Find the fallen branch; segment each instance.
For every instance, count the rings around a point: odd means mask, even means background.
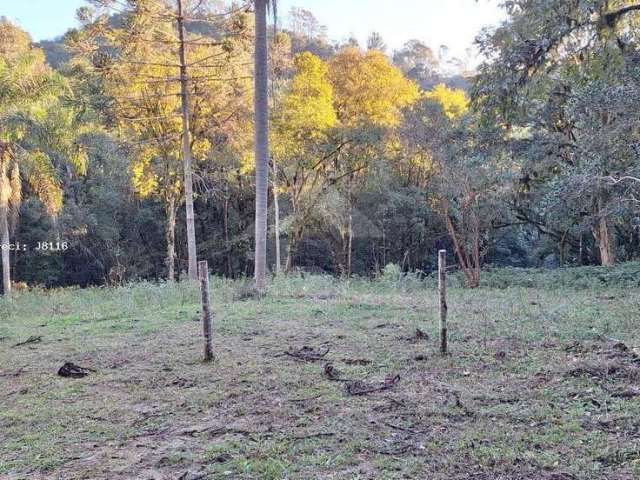
[[[304,440],[313,438],[326,437],[330,437],[335,436],[335,432],[320,432],[312,434],[296,436],[291,437],[292,439],[297,440]]]
[[[0,377],[5,377],[10,376],[17,377],[24,371],[25,367],[24,365],[13,372],[4,372],[0,373]]]
[[[347,382],[351,380],[340,378],[340,372],[331,364],[327,363],[324,367],[324,374],[329,380],[334,381],[335,381]]]
[[[190,471],[187,471],[179,477],[178,476],[178,480],[199,480],[207,478],[207,474],[193,474],[192,475]]]
[[[300,402],[305,402],[317,399],[321,397],[321,394],[310,397],[294,399],[288,399],[289,402],[297,403]]]
[[[407,453],[415,448],[413,445],[406,445],[404,446],[399,448],[395,450],[381,450],[371,449],[372,452],[383,455],[399,455]]]
[[[392,377],[387,377],[383,383],[379,385],[368,385],[361,381],[350,381],[345,386],[346,393],[352,396],[358,396],[388,390],[394,387],[400,381],[400,375],[396,375]]]
[[[422,431],[418,431],[408,428],[386,422],[382,422],[382,424],[396,430],[407,432],[415,435],[427,433],[428,432]]]
[[[225,427],[203,426],[196,426],[191,428],[181,430],[175,433],[181,436],[192,436],[205,433],[212,437],[230,434],[234,434],[246,436],[272,436],[274,433],[268,430],[262,431],[256,431]]]
[[[288,356],[292,357],[298,360],[306,361],[310,361],[312,362],[321,360],[327,355],[330,350],[328,346],[324,352],[316,351],[313,347],[303,346],[302,348],[296,351],[285,351],[284,354]]]
[[[343,357],[342,362],[348,365],[358,365],[363,366],[371,364],[372,362],[371,360],[362,358],[360,359],[356,359],[344,358]]]
[[[386,400],[390,403],[386,404],[378,405],[372,409],[377,412],[381,412],[385,413],[393,410],[406,407],[405,402],[396,400],[390,397],[389,396]]]
[[[26,341],[20,342],[14,345],[14,347],[17,347],[33,343],[38,343],[42,341],[42,337],[40,336],[30,336]]]

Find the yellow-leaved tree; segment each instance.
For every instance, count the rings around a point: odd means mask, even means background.
[[[85,25],[81,35],[76,35],[72,46],[78,54],[76,61],[90,62],[103,85],[104,93],[111,101],[110,112],[117,131],[132,153],[132,180],[141,198],[152,197],[162,202],[166,213],[165,233],[167,249],[166,258],[168,277],[172,281],[176,273],[176,216],[179,205],[185,202],[189,276],[195,277],[195,230],[193,214],[193,194],[191,186],[192,165],[210,160],[212,145],[227,127],[226,122],[236,115],[238,99],[248,90],[246,64],[248,57],[244,32],[247,23],[244,12],[236,11],[224,16],[212,14],[210,19],[190,16],[175,6],[196,6],[195,2],[158,2],[154,0],[141,0],[131,3],[123,14],[121,27],[109,24],[107,14],[113,2],[107,0],[103,16],[90,11],[84,12]],[[181,27],[186,21],[215,23],[219,30],[210,34],[192,33]]]
[[[437,168],[431,146],[425,139],[443,134],[437,128],[444,128],[437,122],[425,122],[425,118],[434,118],[443,114],[450,122],[460,121],[469,109],[469,100],[463,90],[451,88],[443,84],[439,84],[431,90],[422,93],[420,100],[405,110],[402,125],[388,144],[390,158],[393,158],[392,166],[399,176],[405,180],[407,184],[418,186],[424,190],[437,172]],[[429,128],[424,127],[429,124]]]
[[[279,173],[283,180],[281,187],[290,198],[292,209],[292,213],[285,225],[289,235],[289,243],[286,264],[286,268],[290,269],[292,265],[292,256],[305,231],[318,196],[322,193],[323,180],[323,163],[327,159],[323,148],[328,140],[328,132],[336,125],[337,117],[334,108],[333,88],[329,80],[329,67],[323,60],[306,51],[295,58],[296,73],[273,116],[272,135],[272,153],[276,161],[280,166]]]
[[[351,276],[354,232],[354,190],[365,185],[363,176],[375,160],[385,155],[388,142],[392,141],[394,131],[401,125],[403,110],[420,99],[420,90],[417,84],[405,77],[401,70],[394,66],[385,54],[377,50],[363,51],[355,47],[345,47],[330,61],[330,76],[334,91],[334,105],[339,125],[331,134],[331,143],[336,155],[330,165],[332,195],[326,195],[327,208],[320,210],[328,214],[324,220],[333,227],[334,253],[339,271],[346,277]]]
[[[444,112],[449,119],[452,120],[459,118],[467,112],[469,108],[469,100],[464,90],[447,87],[445,84],[439,84],[431,90],[425,93],[425,98],[440,104]]]
[[[295,59],[296,73],[279,104],[278,110],[273,117],[273,154],[282,167],[282,188],[291,200],[292,214],[283,224],[289,235],[287,269],[292,268],[295,252],[306,231],[316,225],[329,222],[338,233],[337,263],[340,270],[347,276],[351,273],[351,248],[353,236],[353,193],[358,173],[362,174],[380,152],[380,147],[389,132],[401,123],[403,109],[417,100],[420,95],[418,86],[408,79],[379,51],[364,52],[354,47],[347,47],[341,51],[328,63],[310,53],[301,54]]]
[[[364,52],[354,47],[347,47],[340,51],[331,61],[330,77],[335,93],[335,110],[342,126],[349,127],[365,125],[383,127],[392,127],[400,125],[402,109],[416,101],[420,94],[418,86],[404,76],[402,72],[390,62],[389,58],[380,51],[374,50]]]

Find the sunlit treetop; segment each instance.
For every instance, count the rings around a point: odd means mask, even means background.
[[[383,127],[396,126],[400,123],[402,109],[419,99],[419,88],[415,83],[405,77],[399,69],[392,65],[388,57],[378,50],[364,52],[354,47],[347,47],[338,53],[330,62],[330,77],[335,93],[335,107],[339,121],[345,126],[353,126],[366,123]]]
[[[425,98],[439,103],[442,107],[447,117],[452,120],[459,118],[465,114],[469,108],[469,100],[463,90],[459,89],[450,88],[443,84],[439,84],[430,91],[425,93]]]
[[[79,57],[91,59],[95,73],[101,80],[105,92],[110,99],[109,112],[119,136],[130,144],[133,152],[132,177],[137,192],[143,197],[154,196],[177,199],[182,193],[181,171],[182,129],[176,2],[155,0],[138,0],[127,4],[122,25],[114,26],[107,22],[110,2],[92,2],[99,7],[96,11],[85,11],[85,28],[72,38],[73,49]],[[248,51],[245,13],[238,12],[230,17],[214,17],[222,38],[209,37],[196,30],[186,32],[185,50],[189,81],[191,150],[195,163],[213,159],[213,144],[231,144],[235,148],[244,148],[244,140],[248,137],[244,119],[250,107]],[[199,5],[207,13],[206,5],[194,0],[183,3],[192,16]],[[237,134],[239,124],[244,125],[241,134]]]
[[[295,63],[296,73],[284,95],[277,110],[274,111],[272,134],[272,148],[275,155],[280,158],[294,156],[302,154],[307,143],[322,138],[330,128],[336,124],[337,118],[333,105],[334,98],[333,89],[328,77],[329,71],[328,65],[318,57],[308,52],[296,56]]]

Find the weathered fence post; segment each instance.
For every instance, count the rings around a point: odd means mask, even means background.
[[[440,351],[443,355],[447,354],[447,314],[446,291],[446,250],[439,250],[438,255],[438,284],[439,306],[440,345]]]
[[[213,360],[212,343],[212,316],[210,302],[209,282],[208,261],[200,261],[198,264],[198,272],[201,290],[202,306],[202,320],[204,340],[204,361],[207,362]]]

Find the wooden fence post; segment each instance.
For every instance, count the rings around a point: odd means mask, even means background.
[[[442,355],[447,355],[447,314],[446,291],[446,250],[440,250],[438,253],[438,284],[439,306],[439,316],[440,338],[440,351]]]
[[[204,361],[207,362],[213,360],[212,343],[212,315],[210,301],[209,282],[208,261],[200,261],[198,264],[198,272],[200,284],[202,303],[202,320],[204,340]]]

